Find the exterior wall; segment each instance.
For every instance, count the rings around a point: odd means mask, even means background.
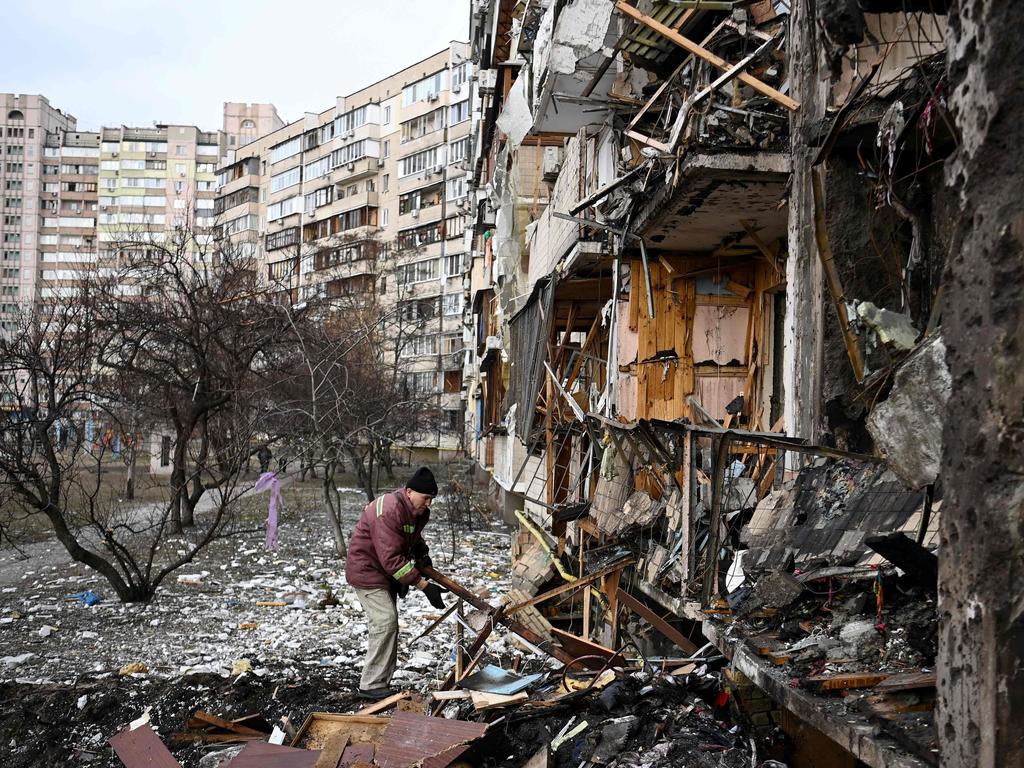
[[[13,321],[12,315],[18,308],[34,301],[38,295],[40,263],[40,238],[43,233],[42,204],[46,204],[56,212],[60,207],[59,151],[45,163],[56,167],[57,172],[44,179],[44,147],[66,131],[75,131],[76,119],[51,106],[45,96],[5,93],[0,96],[0,226],[0,325],[5,331]]]
[[[465,182],[470,153],[472,89],[467,44],[454,42],[450,47],[337,101],[329,109],[311,113],[228,153],[219,170],[218,223],[244,221],[244,227],[229,226],[235,241],[259,242],[267,277],[298,301],[316,297],[336,297],[370,289],[388,306],[401,301],[436,300],[437,311],[421,333],[438,337],[436,346],[405,361],[410,373],[420,374],[428,393],[449,416],[452,428],[436,435],[424,435],[417,445],[446,453],[461,449],[463,424],[462,351],[467,335],[462,325],[467,306],[464,282],[469,263],[464,232],[468,205]],[[436,111],[446,119],[426,135],[403,135],[403,125]],[[391,272],[395,266],[430,261],[416,279],[402,282]],[[406,158],[434,149],[437,155],[413,173],[403,173]],[[441,194],[435,205],[411,204],[415,195],[440,185]],[[225,127],[229,132],[242,117],[242,105],[226,104]],[[429,230],[433,224],[439,231],[418,244],[412,234]],[[441,81],[431,87],[414,87],[436,74]],[[450,386],[444,391],[446,370]]]
[[[278,114],[275,105],[266,103],[253,103],[224,102],[222,129],[226,137],[226,146],[228,150],[234,150],[247,145],[254,141],[283,127],[285,123]]]

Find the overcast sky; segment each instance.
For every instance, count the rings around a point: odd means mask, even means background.
[[[40,93],[55,106],[77,117],[80,130],[95,130],[102,125],[146,126],[156,122],[193,124],[210,131],[221,127],[223,101],[273,102],[286,123],[299,118],[306,111],[320,111],[332,106],[335,96],[345,95],[447,47],[449,41],[468,39],[469,0],[130,0],[63,0],[56,2],[3,2],[4,63],[0,69],[0,92]]]

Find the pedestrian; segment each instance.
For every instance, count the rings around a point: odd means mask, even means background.
[[[430,566],[429,549],[421,533],[429,520],[429,509],[438,489],[434,476],[428,468],[420,467],[403,487],[379,497],[365,507],[351,537],[346,564],[346,579],[354,589],[366,615],[369,627],[366,656],[360,681],[359,696],[370,699],[381,699],[393,694],[390,684],[397,662],[398,627],[397,598],[407,595],[410,585],[419,588],[436,609],[446,608],[441,595],[447,591],[423,577],[417,567]]]
[[[259,449],[256,455],[259,461],[261,474],[268,472],[271,459],[272,459],[272,453],[267,445],[263,444]]]

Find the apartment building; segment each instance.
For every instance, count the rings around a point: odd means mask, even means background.
[[[84,170],[86,163],[78,142],[89,140],[75,133],[76,119],[52,106],[44,96],[2,93],[0,97],[0,188],[2,192],[0,217],[0,329],[9,330],[17,309],[36,297],[39,273],[40,250],[49,244],[48,229],[44,229],[45,219],[67,215],[69,233],[90,230],[88,217],[81,215],[85,210],[87,194],[83,185],[87,184],[88,174],[71,174],[71,170]],[[62,155],[45,150],[66,135],[71,135],[66,164],[68,173],[62,175]],[[77,201],[73,211],[70,204],[64,213],[60,213],[60,194],[62,185],[67,185],[68,199]],[[95,162],[93,162],[91,182],[95,196]]]
[[[246,145],[261,137],[276,131],[285,125],[273,104],[263,103],[225,102],[223,110],[223,130],[226,136],[227,149],[232,150]]]
[[[233,151],[218,172],[218,195],[215,210],[222,233],[234,242],[263,254],[268,278],[297,302],[317,298],[379,301],[416,321],[417,331],[400,349],[410,386],[444,410],[446,427],[435,435],[426,435],[410,448],[442,456],[460,450],[464,409],[462,397],[464,282],[467,260],[467,178],[473,117],[472,69],[466,43],[452,42],[449,47],[356,92]]]

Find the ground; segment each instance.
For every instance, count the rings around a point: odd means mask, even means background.
[[[314,484],[286,486],[278,550],[267,551],[261,531],[214,543],[197,561],[169,580],[149,605],[121,605],[101,578],[74,562],[52,541],[37,542],[22,552],[0,551],[0,752],[4,768],[36,768],[59,765],[120,766],[106,740],[145,712],[184,767],[195,766],[208,749],[171,741],[196,708],[231,718],[260,711],[272,724],[284,716],[297,725],[311,711],[344,711],[353,705],[366,633],[365,619],[352,591],[344,583],[344,563],[335,555],[333,541]],[[498,524],[459,533],[454,558],[442,499],[426,532],[436,567],[477,592],[487,592],[493,602],[508,589],[509,531]],[[450,620],[414,646],[410,641],[439,614],[415,590],[402,604],[399,682],[419,686],[446,673],[455,630]],[[359,491],[343,492],[345,529],[350,532],[366,500]],[[89,608],[65,597],[91,589],[105,600]],[[137,662],[147,671],[121,675],[124,666]],[[330,588],[339,604],[320,607]],[[286,607],[258,607],[263,602],[288,602]],[[501,651],[502,639],[491,650]]]

